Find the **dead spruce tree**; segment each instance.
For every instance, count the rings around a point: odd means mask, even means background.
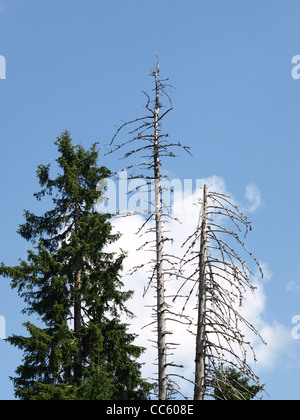
[[[235,385],[227,378],[228,366],[232,367],[253,381],[257,386],[261,387],[258,379],[249,364],[247,350],[251,350],[254,360],[256,360],[254,349],[247,338],[247,330],[261,338],[255,327],[248,322],[242,315],[241,309],[247,289],[254,292],[255,288],[250,280],[253,274],[249,266],[243,258],[248,257],[255,263],[263,276],[261,268],[258,262],[245,245],[244,240],[240,237],[244,227],[246,235],[251,226],[245,215],[239,210],[230,197],[220,193],[209,191],[206,184],[203,189],[203,198],[198,226],[193,234],[189,236],[184,245],[185,251],[178,277],[184,280],[174,300],[184,297],[182,290],[186,290],[183,312],[185,311],[189,302],[196,300],[197,315],[193,321],[196,332],[195,370],[194,389],[194,400],[203,400],[206,395],[214,397],[213,390],[221,390],[225,387],[230,387],[236,399],[243,399],[243,394],[240,383]]]
[[[157,337],[156,343],[158,351],[158,396],[160,400],[166,400],[170,391],[167,367],[174,365],[166,360],[170,349],[167,342],[167,335],[172,334],[167,329],[167,318],[172,313],[165,299],[165,273],[170,274],[170,266],[173,267],[172,257],[164,252],[164,242],[171,240],[164,227],[167,222],[167,218],[171,217],[169,209],[165,206],[163,197],[165,190],[163,183],[165,178],[161,172],[163,157],[175,157],[174,150],[178,148],[183,149],[189,153],[189,147],[184,146],[179,142],[174,143],[169,141],[168,134],[162,133],[161,126],[163,120],[172,109],[172,103],[168,91],[171,86],[166,79],[160,79],[160,67],[157,59],[156,68],[150,74],[154,81],[153,98],[144,91],[147,100],[145,115],[128,122],[123,123],[117,130],[110,144],[109,154],[123,149],[123,158],[132,159],[131,163],[120,171],[122,173],[126,172],[126,180],[136,180],[142,181],[135,189],[147,188],[150,193],[150,198],[147,203],[148,207],[147,211],[142,211],[148,215],[145,221],[137,233],[146,238],[149,234],[153,236],[143,244],[142,248],[152,250],[156,256],[149,260],[150,267],[148,283],[145,289],[145,294],[150,287],[154,287],[156,296],[156,304],[153,312],[155,320],[148,325],[155,324]],[[126,128],[130,130],[121,141],[117,139]],[[135,272],[146,265],[142,264],[133,268],[132,272]],[[162,98],[166,99],[169,105],[166,109],[162,103]],[[149,226],[150,221],[155,223]]]

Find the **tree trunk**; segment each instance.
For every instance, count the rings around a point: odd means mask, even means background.
[[[159,69],[157,65],[155,76],[156,88],[156,99],[154,117],[154,162],[155,204],[156,236],[156,260],[157,282],[157,317],[158,339],[158,365],[159,387],[159,400],[167,400],[167,378],[166,369],[167,365],[166,360],[166,323],[164,287],[163,264],[163,249],[162,226],[161,182],[160,171],[159,146],[159,126],[158,117],[160,104],[159,103],[159,96],[158,79]]]
[[[75,262],[75,291],[74,314],[74,334],[77,339],[78,343],[78,352],[75,358],[74,378],[76,383],[80,381],[82,374],[82,360],[81,337],[81,297],[82,275],[82,270],[80,266],[80,256],[77,254]],[[79,205],[76,201],[75,206],[75,232],[77,239],[79,232],[78,226],[79,214]]]
[[[194,400],[202,400],[204,399],[206,383],[205,378],[205,366],[206,346],[205,342],[206,336],[206,273],[207,251],[207,185],[204,185],[203,200],[203,209],[201,233],[201,246],[199,258],[199,275],[198,310],[198,322],[196,344],[196,357],[195,361],[196,365],[195,374],[195,379]]]

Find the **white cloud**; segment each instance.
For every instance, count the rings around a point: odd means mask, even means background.
[[[293,280],[289,282],[286,286],[286,290],[293,293],[294,294],[295,294],[299,295],[300,293],[300,284]]]
[[[223,178],[216,175],[214,175],[205,179],[205,184],[207,184],[209,189],[209,190],[223,194],[229,194],[226,188],[225,182]]]
[[[268,344],[266,347],[257,337],[247,332],[257,355],[257,366],[260,370],[271,369],[275,367],[279,356],[289,347],[291,338],[290,332],[286,328],[275,321],[271,323],[264,321],[264,313],[266,309],[267,299],[265,292],[265,283],[271,281],[272,273],[267,264],[261,264],[265,275],[263,281],[253,280],[257,289],[255,293],[247,292],[242,310],[246,319],[253,324]],[[155,378],[157,353],[154,343],[148,340],[155,340],[155,325],[147,328],[142,328],[153,321],[154,312],[150,306],[155,304],[154,289],[150,289],[144,298],[143,295],[148,279],[150,266],[145,266],[131,276],[125,276],[125,287],[135,291],[134,297],[128,304],[129,309],[135,314],[136,318],[131,323],[131,331],[138,335],[136,343],[148,349],[140,360],[145,363],[143,373],[145,377]],[[128,257],[125,261],[124,271],[128,273],[133,266],[145,264],[150,259],[156,257],[148,252],[136,250],[146,241],[150,239],[145,237],[139,237],[135,234],[145,219],[140,214],[126,218],[116,219],[114,223],[116,229],[123,234],[118,244],[122,249],[128,252]],[[170,360],[178,364],[184,364],[184,369],[180,370],[176,369],[172,371],[193,380],[194,367],[195,337],[187,331],[187,326],[182,324],[169,321],[168,328],[174,331],[170,339],[172,343],[178,343]],[[179,256],[182,252],[181,245],[191,232],[198,220],[198,211],[196,205],[190,213],[181,215],[181,224],[171,219],[167,229],[172,232],[175,238],[174,242],[168,242],[169,252]],[[246,187],[246,196],[253,212],[261,204],[261,198],[257,187],[252,184]],[[216,175],[205,180],[212,190],[228,195],[224,180]],[[167,295],[175,295],[181,283],[175,280],[167,283]],[[192,393],[190,383],[179,381],[185,393]],[[187,310],[189,315],[195,315],[195,307],[196,303],[194,299]],[[175,303],[175,311],[181,311],[183,302],[179,300]],[[198,193],[184,198],[190,201],[197,201]]]
[[[252,183],[251,183],[246,186],[246,190],[245,197],[246,198],[248,202],[248,206],[246,207],[246,211],[250,213],[251,213],[255,212],[258,208],[262,206],[263,204],[261,197],[261,193],[259,189],[256,184]]]
[[[285,360],[287,360],[286,357],[290,356],[290,351],[291,347],[294,343],[292,339],[291,332],[287,327],[281,324],[275,320],[270,323],[265,322],[260,318],[260,324],[258,325],[260,332],[267,344],[267,346],[260,343],[254,343],[257,357],[257,367],[259,372],[263,372],[273,370],[275,369],[279,359],[281,356],[285,356]]]
[[[299,295],[300,293],[300,285],[299,281],[295,280],[292,280],[286,284],[286,290],[293,293],[294,294]],[[300,276],[300,266],[298,269],[298,279]]]
[[[278,358],[284,354],[287,354],[293,342],[290,330],[275,320],[269,322],[265,321],[264,317],[266,313],[267,305],[267,298],[265,290],[265,284],[272,281],[272,274],[267,264],[261,263],[264,274],[264,280],[259,280],[256,278],[253,282],[253,284],[256,288],[255,294],[247,291],[245,298],[245,303],[242,309],[242,314],[251,324],[255,326],[258,331],[267,345],[263,344],[260,339],[252,334],[248,335],[251,342],[254,347],[257,359],[256,365],[259,371],[265,371],[275,369]]]

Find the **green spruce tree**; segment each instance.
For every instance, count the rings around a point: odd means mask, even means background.
[[[124,254],[107,253],[107,246],[117,241],[118,235],[113,234],[109,214],[98,214],[94,205],[105,192],[97,189],[98,182],[110,175],[108,168],[97,166],[98,153],[96,144],[86,151],[81,145],[73,146],[69,132],[65,131],[55,142],[60,155],[57,160],[60,172],[55,179],[50,178],[50,165],[39,165],[37,173],[42,190],[34,195],[40,201],[47,195],[52,196],[53,208],[40,216],[25,210],[25,223],[20,226],[18,233],[33,244],[33,249],[27,252],[27,261],[21,260],[18,266],[10,267],[1,264],[0,274],[12,279],[12,286],[26,302],[24,313],[37,315],[41,325],[37,326],[28,321],[25,325],[29,334],[25,337],[14,335],[8,338],[9,342],[24,352],[23,364],[17,368],[14,383],[16,397],[25,400],[101,400],[148,399],[151,386],[141,378],[141,366],[137,361],[144,349],[133,344],[135,336],[128,333],[128,325],[121,322],[120,316],[125,313],[131,316],[125,305],[133,293],[122,291],[123,285],[120,276]]]
[[[221,366],[216,371],[215,385],[214,392],[214,400],[250,400],[254,399],[259,392],[263,390],[263,386],[253,385],[248,384],[251,379],[244,375],[233,367],[228,366],[223,370]]]

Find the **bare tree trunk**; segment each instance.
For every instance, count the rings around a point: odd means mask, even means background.
[[[147,112],[144,116],[124,123],[118,128],[110,143],[111,148],[107,154],[119,151],[123,147],[125,151],[123,158],[131,158],[136,155],[136,161],[131,162],[124,170],[132,172],[128,179],[144,179],[146,188],[151,187],[151,196],[149,216],[139,229],[138,234],[155,235],[155,243],[153,248],[154,238],[149,241],[145,240],[144,244],[139,248],[156,253],[146,264],[139,264],[132,269],[131,274],[147,265],[151,265],[151,273],[144,295],[154,285],[156,293],[156,301],[153,306],[155,313],[155,321],[147,325],[155,325],[155,333],[157,333],[158,363],[158,398],[165,401],[174,390],[174,382],[171,387],[170,375],[167,371],[168,366],[181,367],[167,361],[169,347],[167,341],[167,336],[173,332],[166,330],[166,321],[174,318],[174,314],[170,310],[170,306],[166,304],[165,287],[165,276],[170,277],[170,271],[176,276],[175,264],[170,259],[178,259],[178,256],[166,255],[164,251],[165,240],[171,240],[164,235],[164,227],[166,222],[165,211],[169,212],[169,207],[163,203],[163,177],[160,170],[162,164],[161,159],[168,157],[175,157],[173,148],[180,148],[189,153],[189,147],[183,145],[179,142],[169,142],[169,135],[161,132],[161,125],[164,118],[172,109],[172,102],[167,90],[172,87],[165,79],[160,79],[160,67],[157,59],[155,70],[151,70],[151,76],[155,79],[154,98],[145,92],[147,100],[146,108]],[[124,139],[116,145],[116,139],[120,132],[127,126],[134,126],[126,135],[130,136],[129,140]],[[171,106],[160,115],[160,110],[163,106],[160,98],[167,98]],[[155,227],[145,227],[150,220],[155,220]],[[154,200],[151,199],[154,191]]]
[[[250,351],[256,361],[255,352],[245,333],[245,329],[259,337],[263,341],[257,330],[243,316],[241,309],[247,290],[254,291],[255,287],[251,282],[253,273],[244,256],[248,256],[251,262],[255,262],[263,276],[261,268],[257,260],[244,244],[244,239],[251,225],[246,217],[232,201],[231,197],[221,193],[209,191],[208,187],[204,185],[201,223],[184,244],[187,248],[181,263],[180,274],[185,281],[177,293],[186,285],[188,281],[192,281],[190,292],[186,296],[185,309],[197,284],[197,325],[195,361],[194,400],[204,400],[205,396],[211,396],[217,399],[226,399],[226,388],[230,387],[233,395],[237,396],[241,399],[245,399],[245,394],[238,384],[231,381],[228,375],[228,367],[233,368],[255,383],[260,390],[264,390],[248,362]],[[197,268],[190,274],[190,269],[198,259],[199,263]],[[244,226],[245,232],[243,240],[239,236],[243,231]],[[188,271],[184,276],[183,267]],[[201,244],[199,253],[199,239]]]
[[[155,74],[156,97],[154,115],[154,167],[155,199],[156,242],[157,285],[157,317],[158,339],[158,363],[159,397],[160,400],[166,400],[167,396],[166,347],[166,321],[165,306],[163,264],[163,249],[162,226],[161,185],[159,151],[159,125],[158,118],[160,105],[159,102],[158,76],[159,72],[159,67],[157,66]]]
[[[195,372],[195,377],[194,400],[203,400],[204,398],[206,385],[205,382],[205,359],[206,355],[205,352],[206,348],[205,344],[206,330],[206,274],[207,252],[207,185],[204,185],[203,200],[202,229],[201,227],[201,246],[199,258],[199,275],[198,310],[198,324],[196,342],[196,356],[195,361],[196,365]]]

